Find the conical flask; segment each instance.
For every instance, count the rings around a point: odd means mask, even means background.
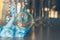
[[[22,2],[18,2],[17,5],[17,10],[18,10],[17,15],[15,19],[15,26],[16,24],[18,28],[19,26],[19,28],[22,27],[26,28],[31,27],[33,19],[32,15],[30,13],[30,9],[27,8],[24,2],[25,1],[20,1]],[[18,7],[19,7],[20,8],[18,8]]]

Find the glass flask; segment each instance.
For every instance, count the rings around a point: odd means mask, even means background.
[[[15,23],[14,24],[18,27],[20,28],[21,27],[27,28],[32,25],[32,22],[33,18],[31,14],[30,13],[30,9],[29,9],[25,6],[29,6],[27,5],[26,5],[24,0],[21,0],[21,1],[17,3],[17,16],[15,18]]]
[[[5,22],[5,23],[2,28],[0,28],[0,29],[2,29],[2,30],[0,30],[0,37],[24,37],[25,35],[32,26],[33,24],[33,18],[32,15],[30,14],[30,9],[28,8],[28,3],[27,2],[25,2],[26,0],[10,0],[10,1],[6,0],[6,4],[4,6],[6,5],[6,8],[3,8],[4,10],[3,10],[3,14],[2,17],[4,20],[0,21],[4,23]],[[9,2],[11,2],[11,4],[8,4]],[[17,2],[15,5],[15,1]],[[10,5],[10,7],[8,5]],[[9,7],[10,9],[8,9]],[[5,14],[5,12],[7,13]],[[9,10],[9,12],[8,11]],[[3,17],[3,16],[5,16]],[[28,0],[27,0],[28,1]],[[8,1],[8,2],[7,1]],[[5,2],[4,2],[5,3]],[[8,4],[8,5],[7,4]],[[6,8],[7,8],[7,9]],[[8,10],[7,10],[8,9]],[[6,10],[7,10],[7,11]],[[1,26],[2,26],[2,25]]]
[[[15,35],[15,37],[24,37],[28,31],[29,31],[33,24],[33,18],[31,14],[30,13],[30,9],[28,7],[28,3],[25,3],[25,0],[19,0],[21,1],[17,3],[17,16],[15,18],[14,25],[15,25],[17,29]],[[28,1],[29,0],[27,0],[27,1]]]

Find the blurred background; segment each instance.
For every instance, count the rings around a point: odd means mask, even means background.
[[[31,11],[31,13],[33,15],[33,18],[34,18],[34,25],[32,26],[31,31],[27,35],[25,38],[17,38],[15,39],[14,37],[13,40],[17,40],[18,39],[18,40],[60,40],[60,0],[28,0],[29,7]],[[1,5],[2,0],[0,0],[0,5]],[[5,3],[5,5],[9,2],[8,0],[5,0],[8,1],[7,3]],[[5,40],[2,37],[1,39]],[[1,10],[0,13],[1,13]],[[1,14],[0,15],[1,16]],[[0,6],[1,7],[1,6]],[[6,8],[7,8],[7,7]],[[7,10],[7,9],[6,9]],[[9,12],[8,12],[9,13]],[[0,18],[1,19],[1,18]],[[11,39],[11,38],[10,39]],[[9,40],[9,39],[8,40]]]

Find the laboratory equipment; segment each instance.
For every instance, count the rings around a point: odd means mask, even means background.
[[[3,8],[5,11],[2,12],[6,12],[6,15],[3,13],[4,16],[1,17],[5,18],[3,23],[6,22],[5,25],[1,25],[1,27],[0,28],[1,30],[0,30],[0,37],[24,37],[30,30],[33,24],[33,18],[32,15],[30,14],[31,11],[30,10],[28,5],[28,0],[10,0],[10,1],[6,0],[6,4],[8,4],[9,6],[6,5],[6,8],[5,9]],[[10,8],[8,13],[8,10],[7,10],[8,8]],[[10,2],[10,4],[8,4]],[[11,6],[9,7],[9,6]],[[5,0],[4,0],[5,1]],[[7,1],[8,1],[8,2]],[[8,7],[8,8],[7,7]],[[6,8],[7,8],[7,9]],[[5,9],[6,9],[6,10]],[[7,11],[6,11],[7,10]]]

